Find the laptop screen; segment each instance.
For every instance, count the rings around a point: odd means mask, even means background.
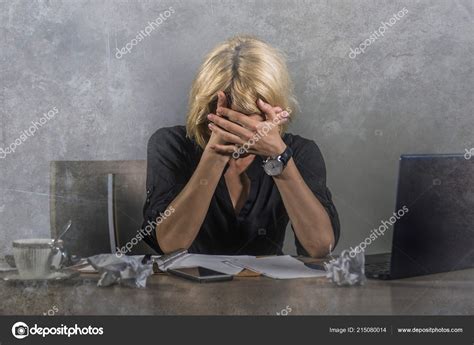
[[[392,245],[391,274],[392,278],[398,278],[443,272],[470,267],[474,267],[474,159],[470,160],[465,159],[463,155],[405,155],[401,157],[400,164],[396,209],[403,209],[408,210],[395,224]]]

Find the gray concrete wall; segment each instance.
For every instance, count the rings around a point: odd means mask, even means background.
[[[376,226],[393,212],[398,161],[400,153],[440,152],[461,152],[473,146],[473,13],[471,0],[377,1],[364,0],[308,1],[82,1],[53,1],[9,0],[0,2],[0,147],[7,147],[46,112],[55,108],[59,110],[10,154],[0,160],[0,254],[10,252],[11,241],[17,238],[49,235],[49,160],[114,160],[145,159],[147,138],[159,127],[184,123],[188,90],[194,75],[205,53],[217,43],[238,33],[254,34],[283,50],[287,55],[301,110],[290,131],[315,140],[323,151],[328,169],[328,181],[341,217],[343,235],[338,250],[359,243]],[[115,55],[117,47],[121,48],[170,6],[175,10],[164,22],[119,60]],[[409,11],[361,54],[351,60],[348,54],[403,7]],[[368,247],[368,253],[389,250],[390,233]]]

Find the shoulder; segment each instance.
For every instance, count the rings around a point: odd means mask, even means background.
[[[174,126],[172,127],[164,127],[157,130],[149,139],[147,149],[148,160],[159,160],[164,162],[168,162],[168,165],[175,165],[179,162],[188,163],[194,160],[199,154],[199,146],[186,135],[186,126]]]
[[[185,142],[187,138],[186,137],[186,130],[185,126],[174,126],[170,127],[163,127],[154,132],[151,136],[148,142],[148,145],[156,146],[161,145],[166,145],[171,143],[180,142]]]
[[[289,146],[290,146],[292,150],[295,157],[312,156],[312,158],[316,158],[323,161],[323,157],[321,152],[317,144],[313,140],[305,138],[301,136],[289,133],[285,133],[283,137],[284,142]]]
[[[325,185],[326,177],[326,168],[323,156],[317,144],[313,140],[289,133],[284,135],[283,139],[288,146],[292,149],[294,161],[304,179],[313,190]]]
[[[158,151],[162,152],[163,151],[183,153],[196,150],[196,144],[191,139],[187,137],[186,132],[186,126],[181,126],[164,127],[159,129],[152,134],[148,142],[148,152]]]

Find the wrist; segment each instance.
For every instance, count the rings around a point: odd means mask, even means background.
[[[288,145],[285,150],[281,153],[276,156],[270,157],[266,159],[263,163],[263,168],[266,174],[270,176],[276,176],[281,175],[288,163],[291,159],[294,153]]]
[[[206,148],[205,148],[202,156],[201,159],[208,159],[220,165],[224,166],[229,162],[230,158],[230,156],[221,154],[210,148],[206,146]]]
[[[283,140],[280,140],[275,146],[270,153],[270,157],[274,158],[280,155],[286,150],[287,146]]]

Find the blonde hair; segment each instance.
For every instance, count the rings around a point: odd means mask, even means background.
[[[283,55],[274,48],[260,40],[249,36],[237,36],[220,44],[209,53],[202,64],[194,81],[190,93],[186,127],[188,137],[195,140],[201,148],[205,148],[210,136],[208,125],[207,114],[215,112],[217,104],[217,92],[222,90],[226,94],[228,107],[245,114],[262,114],[255,101],[259,98],[273,106],[278,106],[293,113],[297,104],[292,92],[292,84]],[[282,134],[286,129],[286,125],[280,129]]]

